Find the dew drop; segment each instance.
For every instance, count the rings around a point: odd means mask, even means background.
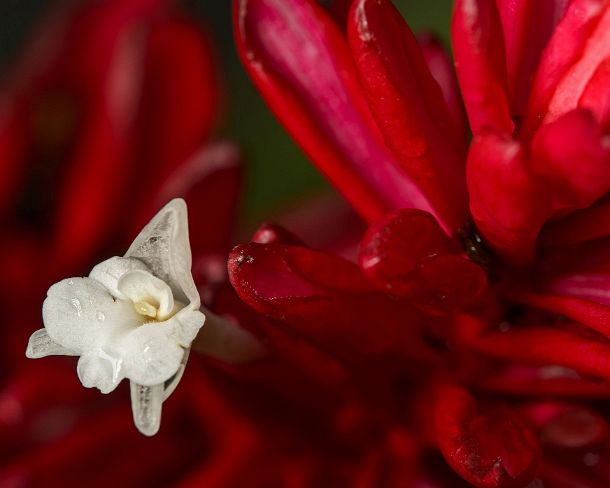
[[[96,316],[98,321],[103,322],[105,319],[105,314],[103,312],[99,311],[98,311]]]
[[[74,281],[71,279],[69,280],[68,281],[68,285],[74,285]]]

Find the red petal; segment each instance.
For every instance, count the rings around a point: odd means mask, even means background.
[[[511,361],[498,371],[485,372],[482,378],[478,378],[472,383],[474,387],[485,390],[497,395],[507,395],[521,397],[525,396],[536,397],[557,397],[590,399],[594,398],[605,399],[610,398],[610,383],[606,382],[593,381],[582,377],[572,369],[558,366],[547,366],[535,367],[519,365]]]
[[[430,202],[439,221],[451,230],[456,230],[466,222],[467,200],[463,169],[465,152],[464,142],[450,114],[439,86],[431,75],[416,39],[395,7],[388,0],[359,0],[353,3],[348,24],[349,42],[374,115],[389,147],[406,173],[410,175]]]
[[[481,268],[467,259],[459,255],[459,248],[445,236],[438,224],[430,214],[418,210],[410,209],[391,214],[370,228],[363,239],[360,254],[360,266],[381,290],[399,297],[410,297],[417,306],[432,313],[448,313],[472,303],[481,295],[486,283],[485,274]]]
[[[533,179],[528,170],[522,148],[518,142],[494,133],[486,133],[475,138],[472,143],[467,165],[467,175],[470,194],[470,208],[476,224],[489,246],[508,259],[522,263],[532,259],[534,244],[539,231],[549,212],[549,205],[545,187]]]
[[[447,386],[440,389],[436,398],[434,415],[439,446],[444,457],[454,470],[467,481],[478,487],[521,487],[526,485],[534,476],[539,456],[539,447],[533,435],[518,417],[506,408],[498,407],[482,411],[471,395],[464,389],[454,386]]]
[[[573,369],[581,374],[598,378],[610,379],[610,345],[604,342],[588,339],[572,333],[546,327],[529,327],[525,329],[512,328],[505,332],[497,332],[487,333],[468,339],[470,346],[478,352],[492,358],[518,362],[530,365],[558,365]]]
[[[513,124],[509,108],[505,50],[502,34],[500,19],[494,2],[483,0],[458,0],[455,4],[452,22],[452,41],[457,72],[472,130],[475,135],[480,133],[483,128],[489,126],[508,134],[513,133]]]
[[[567,4],[567,0],[498,0],[497,3],[503,29],[506,51],[506,57],[509,89],[511,101],[511,111],[514,116],[523,116],[526,110],[532,78],[539,62],[541,53],[553,31],[557,22],[562,18]]]
[[[399,296],[410,295],[419,284],[416,280],[415,272],[420,265],[431,258],[456,250],[453,243],[446,236],[436,221],[429,213],[418,210],[412,209],[397,212],[389,215],[379,222],[369,228],[362,241],[359,259],[361,267],[374,282],[382,289]]]
[[[578,102],[578,106],[590,110],[594,115],[597,121],[601,126],[605,132],[610,131],[610,93],[607,91],[610,84],[610,57],[601,63],[593,75]]]
[[[589,206],[606,193],[610,188],[610,168],[608,164],[610,149],[605,142],[601,129],[589,111],[577,109],[561,117],[554,122],[543,126],[532,140],[532,153],[530,166],[532,173],[544,181],[551,191],[553,210],[562,212]]]
[[[418,276],[417,280],[420,284],[413,295],[413,303],[422,309],[432,313],[451,313],[475,304],[481,296],[487,285],[486,275],[482,268],[463,256],[451,255],[444,255],[432,259],[418,270]]]
[[[232,252],[229,259],[229,273],[231,282],[242,299],[256,310],[280,321],[312,341],[338,352],[348,349],[368,353],[374,353],[389,349],[426,350],[424,345],[414,346],[418,342],[414,337],[418,328],[418,317],[413,309],[403,303],[394,302],[381,294],[374,292],[365,277],[356,265],[340,258],[300,247],[275,244],[252,244],[237,246]],[[411,317],[410,323],[405,323],[404,317]]]
[[[546,247],[555,247],[581,243],[609,235],[610,233],[610,201],[602,201],[596,205],[585,209],[576,211],[558,221],[549,223],[543,230],[540,236],[539,245]]]
[[[433,34],[418,34],[417,39],[430,72],[441,88],[447,106],[457,128],[457,134],[465,140],[468,132],[468,125],[465,110],[456,75],[452,59],[450,55],[441,43]]]
[[[239,52],[248,71],[274,111],[303,149],[363,216],[369,219],[377,218],[388,210],[404,207],[428,208],[429,204],[414,183],[397,167],[396,162],[388,152],[372,118],[345,40],[331,18],[314,2],[306,0],[242,0],[235,3],[235,27]]]
[[[576,104],[584,89],[583,81],[588,82],[582,70],[584,62],[591,70],[597,67],[591,65],[591,59],[584,60],[583,55],[590,37],[597,27],[604,9],[606,1],[594,0],[575,0],[570,3],[563,18],[556,28],[541,58],[532,86],[526,119],[525,118],[523,132],[526,137],[531,136],[546,117],[552,100],[557,92],[557,96],[554,102],[553,118],[557,117],[571,108],[575,108]],[[567,75],[571,72],[575,76],[574,81],[581,87],[573,86],[573,93],[567,85],[572,77]],[[570,103],[566,97],[574,99]],[[580,63],[581,68],[574,68]],[[563,87],[559,88],[563,79]]]
[[[524,292],[513,297],[519,302],[571,318],[571,319],[588,326],[609,337],[610,337],[610,307],[597,303],[572,297],[566,296],[539,294]]]
[[[263,244],[268,244],[275,243],[293,245],[302,245],[302,241],[296,236],[289,231],[275,224],[266,221],[265,223],[261,224],[252,237],[251,242]]]
[[[573,65],[566,71],[564,76],[558,83],[548,106],[548,112],[543,122],[547,123],[553,121],[568,111],[576,108],[579,100],[585,90],[587,85],[600,64],[610,55],[610,8],[606,8],[600,17],[596,28],[591,32],[579,57]]]

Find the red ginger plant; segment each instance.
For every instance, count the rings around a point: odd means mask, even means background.
[[[411,448],[403,451],[405,471],[387,469],[392,454],[364,436],[352,444],[368,467],[367,476],[355,469],[348,478],[353,486],[418,486],[430,480],[427,453],[436,449],[463,479],[476,486],[602,486],[608,483],[608,427],[597,401],[608,397],[610,376],[607,283],[607,194],[610,187],[608,136],[607,42],[610,2],[599,0],[546,1],[458,0],[453,10],[452,35],[459,91],[446,57],[428,36],[417,40],[389,0],[353,0],[344,26],[315,2],[304,0],[242,0],[235,2],[235,29],[239,52],[251,77],[281,122],[319,168],[372,226],[361,243],[359,265],[310,249],[278,232],[276,240],[236,247],[229,262],[230,279],[242,299],[268,319],[266,333],[281,355],[327,381],[356,391],[363,423],[386,439],[407,431]],[[460,99],[463,99],[473,137],[467,146]],[[387,415],[371,418],[376,405],[383,405]]]

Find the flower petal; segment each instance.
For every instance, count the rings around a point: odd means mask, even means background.
[[[607,134],[610,130],[610,95],[607,89],[610,82],[610,57],[604,60],[599,66],[591,78],[578,102],[578,106],[590,110],[594,115],[597,121]]]
[[[438,443],[444,457],[457,473],[475,486],[484,488],[499,487],[525,487],[534,477],[539,457],[539,447],[535,438],[523,421],[506,407],[498,407],[482,410],[471,395],[461,387],[453,386],[443,386],[437,393],[434,414]]]
[[[539,129],[532,141],[530,168],[532,173],[544,181],[551,193],[553,211],[565,212],[591,205],[610,189],[610,145],[590,111],[583,109],[576,109],[545,125]]]
[[[525,114],[532,79],[543,49],[548,41],[556,25],[564,15],[568,2],[564,0],[500,0],[496,2],[502,23],[506,52],[508,83],[511,101],[511,113],[519,118]]]
[[[171,318],[165,322],[155,323],[148,323],[136,328],[124,336],[119,347],[122,354],[123,361],[122,366],[123,376],[141,385],[152,386],[163,383],[174,375],[179,369],[186,350],[173,339],[174,330],[181,325]]]
[[[200,305],[200,298],[191,274],[191,268],[192,260],[190,247],[186,203],[181,199],[174,199],[161,209],[153,219],[149,222],[132,243],[125,256],[139,259],[147,265],[153,275],[157,277],[169,285],[176,299],[187,304],[187,307],[193,310],[198,310]]]
[[[566,72],[557,85],[552,97],[549,102],[548,111],[543,123],[549,123],[567,112],[576,108],[579,100],[597,69],[610,54],[610,6],[602,7],[601,14],[595,28],[589,35],[583,50],[573,64]]]
[[[152,299],[159,303],[157,315],[154,317],[160,321],[165,320],[174,309],[174,301],[171,289],[167,284],[147,271],[137,270],[133,270],[122,275],[117,284],[117,288],[121,293],[135,304],[135,303]]]
[[[518,142],[500,134],[488,132],[475,137],[472,143],[467,164],[468,187],[470,192],[470,208],[477,227],[490,247],[501,255],[515,262],[521,263],[529,261],[533,256],[534,245],[540,229],[549,214],[550,200],[546,187],[533,178],[527,166],[524,151]]]
[[[116,257],[112,257],[96,265],[89,274],[89,277],[103,284],[114,298],[125,299],[126,297],[117,287],[120,277],[131,271],[138,270],[148,272],[150,271],[142,261],[132,258]]]
[[[513,327],[505,332],[493,332],[476,335],[467,339],[468,345],[474,350],[488,357],[527,364],[544,366],[555,365],[570,368],[581,374],[597,378],[610,379],[610,345],[605,342],[585,337],[566,331],[543,326],[532,326],[527,328]],[[462,321],[462,326],[466,327]]]
[[[72,356],[78,354],[54,342],[49,336],[46,329],[43,328],[38,330],[32,334],[29,340],[26,352],[26,356],[29,358],[40,358],[52,355],[67,355]]]
[[[542,55],[532,86],[527,113],[523,126],[523,135],[530,138],[545,118],[549,109],[549,105],[560,82],[569,79],[566,75],[572,66],[578,63],[582,56],[590,36],[597,26],[605,8],[608,3],[604,0],[573,0],[569,5],[563,18],[556,27],[550,40]],[[566,107],[560,107],[555,100],[556,117],[566,111]],[[575,104],[582,92],[582,88],[580,92],[571,94],[576,100],[571,108],[575,108]]]
[[[128,330],[141,321],[131,302],[114,299],[102,284],[89,278],[70,278],[57,283],[50,288],[46,299],[43,304],[43,320],[47,331],[51,339],[58,344],[79,354],[95,350],[104,342],[105,337],[115,333],[119,330]]]
[[[455,231],[467,221],[467,199],[463,168],[465,155],[464,139],[459,133],[443,97],[442,92],[429,70],[416,39],[395,7],[387,0],[359,0],[353,3],[348,25],[349,43],[373,113],[389,147],[403,169],[413,180],[431,204],[434,214],[444,227]]]
[[[294,331],[305,336],[308,340],[339,353],[349,350],[372,354],[387,350],[400,350],[420,357],[429,351],[417,337],[420,325],[418,312],[407,303],[394,301],[375,291],[355,264],[334,256],[301,247],[276,244],[252,244],[237,246],[232,252],[229,259],[229,274],[231,282],[242,300],[259,312],[280,321]]]
[[[416,271],[425,261],[435,256],[456,251],[455,245],[444,233],[434,218],[428,213],[413,209],[394,212],[369,228],[362,241],[359,259],[361,267],[373,281],[385,291],[399,296],[411,294],[419,285]]]
[[[385,211],[403,207],[415,207],[433,211],[425,197],[411,179],[399,169],[395,160],[387,150],[371,115],[344,37],[327,13],[315,2],[307,0],[242,0],[235,3],[235,28],[239,53],[248,71],[274,111],[303,149],[364,217],[370,220],[381,216]]]
[[[502,33],[502,26],[496,6],[496,2],[484,0],[459,0],[455,3],[451,33],[457,73],[472,131],[476,136],[486,127],[491,127],[506,134],[512,134],[513,126],[509,106],[505,48]]]
[[[107,394],[114,390],[124,377],[124,374],[120,358],[104,354],[101,350],[96,353],[85,354],[80,357],[78,362],[77,369],[78,376],[84,387],[91,388],[95,387],[99,389],[101,393]]]
[[[432,34],[426,33],[424,34],[418,34],[417,39],[430,72],[440,87],[451,116],[455,124],[458,136],[465,140],[468,132],[468,122],[466,116],[464,105],[460,91],[452,58],[439,40]]]
[[[563,316],[568,317],[599,332],[605,336],[610,337],[610,307],[606,305],[581,298],[577,296],[561,295],[555,293],[551,290],[537,293],[524,289],[511,295],[512,298],[519,303],[525,304]]]
[[[144,386],[131,381],[130,388],[133,418],[138,431],[147,436],[152,436],[156,434],[160,427],[162,404],[163,402],[164,388],[162,384],[151,386]]]

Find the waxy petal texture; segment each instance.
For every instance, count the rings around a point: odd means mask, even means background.
[[[238,48],[246,68],[276,114],[303,149],[366,219],[376,219],[386,211],[404,207],[422,208],[434,212],[429,201],[413,180],[399,168],[397,162],[388,151],[372,117],[345,39],[330,17],[315,2],[307,0],[242,0],[236,3],[235,18]]]
[[[539,62],[542,51],[546,45],[556,25],[564,15],[569,0],[495,0],[502,24],[506,53],[507,78],[513,118],[519,118],[524,115],[527,105],[532,78]]]
[[[475,222],[489,246],[500,254],[515,262],[523,263],[532,259],[535,240],[541,227],[549,213],[549,197],[544,194],[547,190],[541,182],[533,178],[527,166],[526,157],[520,143],[505,136],[494,133],[486,133],[474,138],[472,143],[467,164],[468,185],[470,193],[470,208]]]
[[[457,134],[465,140],[468,132],[468,123],[463,102],[458,83],[452,59],[449,53],[437,38],[431,34],[425,33],[417,35],[417,39],[429,70],[431,74],[440,87],[447,106],[456,126]]]
[[[487,126],[512,135],[514,125],[511,117],[509,101],[505,46],[502,34],[502,26],[495,2],[484,0],[456,0],[454,8],[451,33],[457,73],[472,131],[476,136]]]
[[[452,312],[459,308],[473,303],[481,295],[486,283],[486,277],[484,271],[470,260],[460,255],[460,248],[445,235],[435,219],[429,214],[420,210],[410,209],[390,214],[376,224],[370,227],[362,241],[359,258],[361,267],[380,289],[393,296],[411,298],[414,304],[430,312]]]
[[[569,77],[570,69],[577,64],[583,56],[589,38],[598,26],[602,15],[609,5],[607,0],[573,0],[566,11],[564,16],[557,26],[546,48],[543,53],[532,85],[529,103],[526,117],[524,121],[523,136],[527,138],[532,136],[535,131],[543,121],[547,121],[547,115],[554,97],[553,118],[557,117],[569,109],[575,107],[584,87],[572,86],[574,93],[569,90],[568,85],[572,79],[580,86],[583,80],[583,72],[578,77],[575,70]],[[563,95],[555,95],[562,80],[564,80],[564,87],[560,91]],[[594,70],[590,63],[584,63]]]
[[[463,140],[444,100],[442,92],[429,70],[418,42],[394,6],[388,0],[357,0],[352,6],[348,27],[349,42],[374,115],[388,145],[404,170],[415,182],[431,203],[437,217],[442,224],[452,230],[458,229],[467,221],[466,206],[466,192],[463,169],[465,149]]]
[[[600,127],[588,110],[578,109],[566,114],[552,122],[543,126],[532,140],[530,170],[537,177],[550,189],[552,211],[564,213],[591,205],[610,189],[610,145],[608,139],[601,131]]]
[[[534,436],[520,419],[506,407],[492,407],[487,410],[481,409],[474,398],[465,390],[456,386],[447,386],[439,388],[435,404],[434,416],[438,443],[444,457],[457,473],[475,486],[483,488],[500,487],[523,487],[534,478],[539,455],[539,446]]]
[[[229,274],[231,282],[242,299],[257,311],[275,319],[280,320],[294,331],[342,355],[348,350],[368,354],[373,354],[391,350],[399,350],[420,355],[426,347],[417,344],[415,335],[419,327],[419,317],[415,309],[408,304],[396,303],[375,290],[357,266],[343,259],[302,247],[277,244],[252,244],[237,246],[231,254],[229,261]]]

